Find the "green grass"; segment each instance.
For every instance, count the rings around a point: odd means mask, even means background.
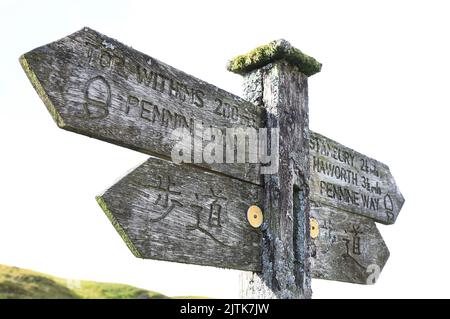
[[[102,283],[90,281],[69,281],[65,279],[15,267],[0,265],[0,299],[99,299],[140,299],[169,298],[162,294],[155,292],[142,289],[127,285],[111,283]]]

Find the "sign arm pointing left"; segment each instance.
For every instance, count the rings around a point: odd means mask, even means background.
[[[174,129],[183,128],[193,134],[199,124],[205,127],[216,127],[222,129],[238,127],[248,127],[259,128],[262,124],[262,109],[256,105],[174,68],[154,58],[137,51],[117,41],[88,28],[83,29],[62,39],[26,53],[20,59],[20,63],[57,125],[61,128],[158,157],[169,159],[174,146],[179,142],[179,136],[173,134]],[[203,160],[198,166],[258,185],[261,184],[258,163],[217,163],[209,164]]]
[[[145,258],[235,269],[255,271],[261,270],[260,247],[261,232],[250,224],[247,217],[247,208],[253,205],[260,205],[261,197],[261,190],[259,186],[204,171],[196,167],[177,165],[167,161],[151,157],[145,162],[99,196],[96,200],[135,256]]]
[[[60,115],[50,99],[41,83],[33,70],[30,66],[27,59],[26,54],[25,54],[20,57],[19,61],[31,83],[41,99],[44,103],[53,119],[59,128],[64,128],[65,125],[63,119]]]

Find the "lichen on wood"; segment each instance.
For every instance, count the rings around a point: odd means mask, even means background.
[[[305,54],[298,49],[293,47],[289,42],[283,39],[273,41],[268,44],[260,46],[246,54],[237,56],[228,63],[227,68],[230,71],[239,74],[245,74],[271,63],[280,60],[285,60],[299,69],[299,71],[307,76],[310,76],[321,71],[322,64],[320,63],[312,57]]]
[[[19,61],[22,67],[30,81],[33,86],[41,99],[44,103],[52,117],[58,126],[58,127],[63,128],[65,127],[64,121],[50,99],[41,83],[35,73],[30,67],[26,57],[26,55],[22,55],[19,59]]]
[[[252,227],[246,217],[247,208],[253,205],[261,206],[262,188],[259,186],[202,170],[194,166],[180,165],[164,160],[151,157],[149,159],[106,190],[97,200],[107,216],[133,253],[138,252],[141,258],[249,271],[261,271],[261,256],[260,249],[261,235],[258,229]]]
[[[244,75],[244,87],[245,97],[254,103],[259,103],[267,110],[265,121],[268,128],[278,128],[279,132],[277,137],[279,144],[279,156],[277,160],[277,173],[270,175],[264,175],[263,204],[262,208],[264,212],[265,220],[261,228],[263,236],[262,251],[262,272],[243,275],[241,279],[241,294],[243,298],[311,298],[311,284],[309,260],[309,199],[307,181],[309,176],[308,143],[309,134],[308,121],[307,76],[290,63],[283,61],[277,61],[269,67],[256,70]]]
[[[105,201],[102,197],[103,196],[96,196],[96,200],[99,205],[114,227],[126,244],[135,257],[142,258],[144,257],[142,255],[133,243],[125,231],[108,207]]]
[[[160,61],[93,30],[85,28],[64,38],[33,50],[23,55],[20,61],[31,82],[59,127],[69,131],[95,138],[151,155],[171,159],[173,147],[181,140],[173,133],[174,129],[183,128],[193,131],[195,123],[202,123],[205,127],[229,128],[239,126],[259,128],[261,124],[262,109],[243,99],[174,68]],[[260,163],[207,163],[203,161],[196,165],[256,184],[261,184],[259,172]],[[203,145],[208,143],[205,139]]]

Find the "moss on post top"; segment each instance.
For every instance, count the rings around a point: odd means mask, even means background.
[[[308,76],[310,76],[321,71],[322,64],[313,58],[305,54],[298,49],[294,48],[289,42],[283,39],[273,41],[268,44],[258,47],[246,54],[238,56],[228,62],[227,69],[232,72],[243,75],[251,71],[262,67],[277,60],[284,60],[298,67],[299,71]]]

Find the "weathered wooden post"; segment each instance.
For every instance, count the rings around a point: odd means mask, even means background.
[[[275,171],[263,176],[264,195],[263,204],[264,214],[262,256],[262,272],[243,274],[241,280],[241,293],[243,298],[311,298],[311,279],[309,257],[310,232],[309,225],[309,191],[308,187],[309,171],[309,159],[308,94],[307,77],[320,71],[321,64],[292,46],[286,40],[278,40],[258,48],[247,54],[234,58],[228,65],[229,70],[244,76],[244,93],[246,99],[266,109],[266,128],[279,128],[279,135],[270,137],[278,139],[279,150],[278,165]]]
[[[394,224],[404,201],[388,166],[310,130],[308,126],[308,106],[307,77],[320,71],[322,65],[283,40],[271,42],[231,61],[228,70],[245,76],[245,100],[190,75],[86,27],[62,39],[32,50],[21,57],[20,62],[34,87],[59,127],[158,157],[152,157],[97,197],[98,203],[135,256],[143,258],[227,268],[249,271],[242,278],[242,296],[248,298],[311,298],[311,277],[365,284],[375,283],[390,253],[374,223]],[[250,136],[247,129],[248,149],[242,127],[260,129],[258,152],[250,151]],[[177,154],[180,136],[173,133],[184,127],[183,151],[188,165],[178,165],[172,155]],[[235,138],[241,138],[236,150],[242,157],[248,152],[249,162],[234,162]],[[226,163],[221,156],[223,131],[227,142]],[[202,161],[202,155],[211,160],[212,148],[215,160]],[[255,153],[259,154],[260,162],[253,161]],[[191,145],[195,149],[192,163]],[[268,158],[271,166],[263,165]]]

